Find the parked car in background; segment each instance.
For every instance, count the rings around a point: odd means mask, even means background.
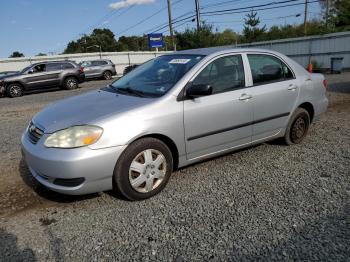
[[[0,79],[0,90],[2,89],[8,97],[17,97],[22,96],[25,91],[50,88],[55,87],[61,87],[67,89],[73,89],[78,88],[79,83],[81,83],[85,80],[85,76],[83,68],[74,62],[70,61],[54,61],[50,62],[44,62],[36,63],[25,68],[21,71],[11,75],[6,76]]]
[[[130,200],[139,200],[148,198],[158,193],[165,187],[173,170],[188,165],[235,150],[282,137],[287,145],[300,144],[308,132],[310,124],[327,110],[326,81],[322,74],[311,74],[293,60],[282,54],[269,50],[253,49],[207,48],[177,52],[152,59],[106,87],[52,104],[42,111],[35,115],[22,137],[22,152],[32,174],[42,184],[55,191],[68,194],[85,194],[114,189]]]
[[[84,69],[85,75],[87,79],[100,78],[102,78],[106,80],[110,80],[111,78],[117,74],[115,67],[115,64],[110,60],[92,60],[90,61],[83,61],[79,63]]]
[[[139,66],[136,64],[132,64],[134,65],[130,65],[126,67],[125,68],[123,72],[123,75],[125,75],[133,70],[137,67]]]

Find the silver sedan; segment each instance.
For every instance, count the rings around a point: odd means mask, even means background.
[[[279,53],[267,50],[252,49],[209,48],[177,52],[150,60],[110,85],[94,91],[60,101],[49,106],[34,117],[22,137],[22,153],[32,174],[40,183],[55,191],[68,194],[86,194],[114,189],[122,193],[127,199],[134,200],[146,199],[158,193],[165,187],[173,170],[200,161],[269,140],[281,138],[289,145],[300,143],[306,135],[310,125],[314,121],[327,109],[328,103],[326,96],[326,81],[321,74],[311,74],[291,59]]]

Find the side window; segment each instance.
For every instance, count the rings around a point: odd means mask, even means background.
[[[203,69],[193,82],[194,85],[199,85],[203,84],[212,86],[214,94],[233,90],[245,86],[245,80],[244,69],[241,55],[235,55],[231,56],[227,56],[219,58],[212,62]]]
[[[61,70],[62,66],[61,68],[61,63],[53,63],[51,64],[47,64],[46,69],[46,71],[54,71]]]
[[[71,69],[75,67],[71,64],[69,63],[63,63],[62,66],[63,69]]]
[[[252,54],[247,54],[252,73],[253,81],[253,85],[258,85],[266,83],[281,81],[289,79],[293,79],[293,74],[289,68],[279,59],[273,56],[268,55]]]
[[[92,61],[92,66],[99,66],[104,65],[107,63],[104,61]]]
[[[82,62],[81,66],[84,67],[90,67],[91,65],[91,61],[85,61],[83,62]]]
[[[46,70],[46,65],[44,64],[40,64],[33,67],[33,73],[38,73],[45,72]]]

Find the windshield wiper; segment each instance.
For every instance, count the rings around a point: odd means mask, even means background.
[[[115,88],[116,91],[123,94],[130,94],[135,95],[141,97],[147,97],[147,96],[144,92],[130,88],[131,87],[128,87],[124,88]]]

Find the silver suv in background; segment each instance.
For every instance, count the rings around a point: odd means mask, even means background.
[[[85,76],[83,68],[74,62],[72,61],[51,61],[49,62],[42,62],[33,64],[18,72],[0,78],[0,94],[6,93],[5,94],[10,97],[17,97],[22,96],[25,91],[45,89],[55,87],[59,87],[70,90],[78,88],[79,83],[84,82]]]
[[[90,79],[95,78],[102,78],[106,80],[110,80],[113,76],[117,74],[115,67],[115,64],[110,60],[92,60],[90,61],[82,61],[80,64],[84,69],[86,77]]]

